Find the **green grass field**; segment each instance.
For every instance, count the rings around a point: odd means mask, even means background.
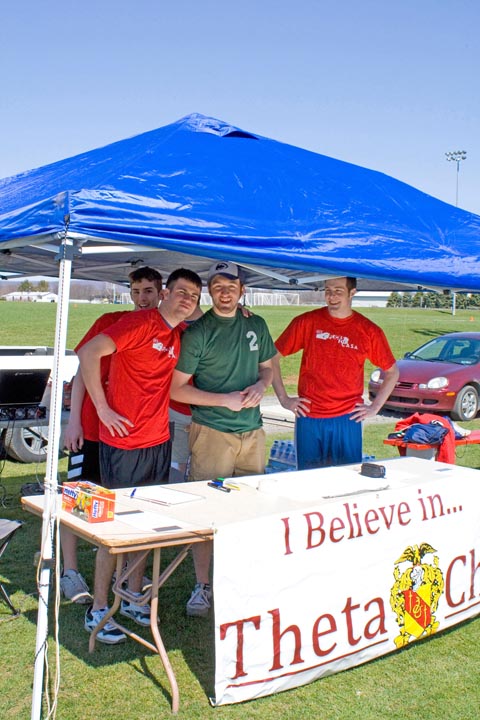
[[[386,657],[290,691],[243,704],[212,709],[207,699],[213,684],[213,641],[212,620],[186,618],[184,611],[194,577],[192,563],[189,557],[161,590],[161,620],[166,646],[180,686],[180,720],[201,720],[212,717],[228,720],[271,720],[301,718],[329,720],[402,720],[410,716],[427,720],[477,720],[479,715],[480,625],[478,618]],[[88,654],[88,635],[83,629],[84,607],[62,602],[60,608],[60,640],[61,678],[57,717],[63,720],[83,720],[91,718],[141,720],[171,717],[167,681],[158,657],[132,641],[117,647],[99,646],[93,655]],[[7,461],[0,465],[2,488],[0,517],[24,520],[0,564],[0,577],[22,615],[14,620],[0,599],[0,720],[25,720],[30,717],[37,610],[38,605],[33,560],[39,545],[40,521],[20,509],[21,486],[42,479],[46,465],[24,465]],[[367,309],[363,312],[384,328],[397,358],[433,335],[455,330],[478,329],[480,315],[461,311],[454,317],[445,311]],[[1,303],[0,344],[53,344],[56,305]],[[100,305],[71,305],[67,345],[72,348],[99,314],[119,307]],[[379,458],[396,456],[396,449],[383,446],[383,439],[393,427],[393,422],[365,428],[364,451]],[[261,308],[275,338],[302,308]],[[80,544],[80,564],[91,585],[94,557],[91,546]],[[473,447],[461,449],[458,464],[480,468],[480,451]],[[295,385],[299,357],[285,359],[283,370],[293,391]],[[166,564],[173,554],[167,550],[162,561]],[[48,655],[53,663],[54,648],[51,642]],[[60,473],[65,473],[65,459],[60,461]],[[478,419],[468,427],[480,427]],[[51,628],[54,620],[51,606]]]

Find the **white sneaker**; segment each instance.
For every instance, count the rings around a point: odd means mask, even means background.
[[[93,598],[90,593],[89,588],[82,575],[78,572],[72,569],[64,571],[60,579],[60,589],[63,596],[75,603],[82,604],[90,604]]]
[[[97,640],[106,644],[116,644],[124,642],[127,638],[123,632],[110,621],[108,621],[104,627],[100,630],[96,636]],[[91,607],[89,607],[86,612],[84,626],[87,631],[91,633],[97,626],[103,618],[110,608],[107,607],[95,610]]]
[[[150,620],[151,612],[150,605],[139,605],[122,599],[120,609],[120,614],[130,618],[139,625],[146,627],[150,627]]]
[[[186,612],[188,616],[199,617],[204,617],[208,615],[211,606],[212,596],[212,591],[209,584],[197,583],[186,606]]]

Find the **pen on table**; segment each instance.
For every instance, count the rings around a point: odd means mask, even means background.
[[[224,486],[230,489],[236,490],[239,491],[240,489],[241,488],[237,485],[233,483],[227,482]]]
[[[136,487],[134,488],[133,489],[130,494],[130,498],[133,498],[136,492],[137,488]]]
[[[226,487],[223,486],[223,483],[213,481],[207,483],[208,485],[209,486],[215,489],[217,489],[224,492],[230,492],[230,488]]]

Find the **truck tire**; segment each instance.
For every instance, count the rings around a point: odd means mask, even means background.
[[[48,426],[34,426],[26,428],[20,428],[6,429],[3,442],[6,451],[11,458],[18,461],[26,463],[37,463],[46,461],[48,434]]]

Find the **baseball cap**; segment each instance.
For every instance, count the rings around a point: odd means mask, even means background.
[[[245,278],[243,270],[236,264],[228,261],[220,261],[213,264],[209,269],[207,279],[208,284],[216,275],[220,275],[230,279],[239,279],[243,285]]]

